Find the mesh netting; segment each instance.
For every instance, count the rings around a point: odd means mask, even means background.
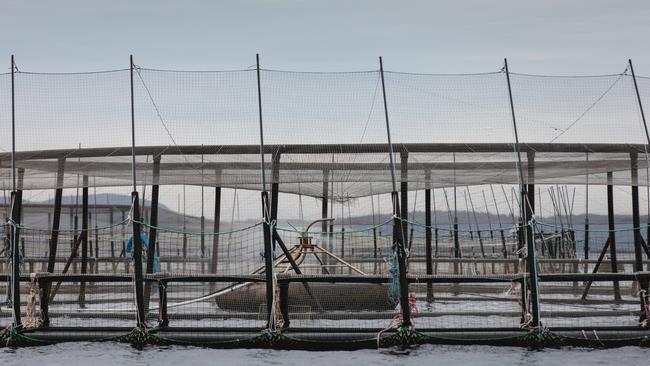
[[[260,111],[255,70],[193,72],[135,68],[132,117],[129,70],[71,74],[16,72],[16,145],[17,189],[24,191],[21,215],[2,227],[2,300],[10,299],[10,230],[17,228],[21,278],[20,312],[27,329],[72,329],[128,331],[133,325],[185,339],[212,332],[233,334],[232,339],[275,327],[304,340],[298,332],[336,334],[400,334],[414,329],[431,332],[563,329],[636,328],[647,318],[648,218],[649,209],[647,141],[630,73],[584,77],[511,74],[512,98],[522,158],[518,166],[506,71],[458,75],[385,73],[385,106],[380,72],[319,73],[260,70]],[[11,139],[4,133],[0,145],[3,215],[11,216],[7,192],[12,188]],[[0,126],[11,126],[10,74],[0,74]],[[12,303],[0,307],[0,326],[12,325]],[[638,77],[642,102],[650,102],[650,78]],[[132,179],[131,117],[135,120],[135,183]],[[384,106],[388,113],[395,165],[391,168]],[[271,192],[269,212],[261,213],[260,190]],[[136,273],[137,242],[143,245],[143,273]],[[264,165],[260,165],[260,117],[265,141]],[[412,328],[401,328],[408,308],[412,314]],[[134,185],[141,195],[137,207],[129,197]],[[399,247],[405,247],[405,268],[400,272]],[[402,217],[394,217],[398,196]],[[540,319],[535,319],[535,303],[540,305]],[[273,269],[265,267],[265,255],[273,264]],[[134,225],[144,230],[134,238]],[[524,188],[533,190],[522,198]]]

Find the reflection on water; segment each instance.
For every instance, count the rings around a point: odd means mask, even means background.
[[[538,365],[550,366],[555,365],[569,366],[574,365],[612,365],[643,364],[647,362],[648,350],[636,347],[629,347],[606,350],[597,350],[570,348],[558,349],[529,350],[524,348],[476,346],[444,346],[426,345],[404,350],[396,349],[347,351],[333,352],[284,351],[257,349],[220,350],[177,346],[164,347],[152,346],[139,350],[124,344],[108,342],[104,343],[83,343],[67,343],[49,346],[16,349],[6,348],[0,350],[0,359],[7,365],[64,365],[68,366],[83,365],[99,366],[104,365],[205,365],[226,364],[230,366],[245,365],[315,365],[328,364],[337,366],[354,365],[423,365],[427,364],[446,365],[525,365],[529,366]]]

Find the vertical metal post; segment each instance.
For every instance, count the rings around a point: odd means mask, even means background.
[[[89,220],[88,193],[89,195],[88,186],[88,175],[83,175],[82,192],[82,221],[81,242],[82,249],[81,258],[81,274],[88,274],[88,234]],[[85,308],[85,298],[86,282],[81,280],[79,290],[79,296],[78,300],[80,308]]]
[[[526,205],[526,217],[525,219],[527,226],[526,234],[528,243],[535,243],[534,236],[533,227],[529,224],[535,214],[535,183],[534,185],[535,177],[535,151],[527,151],[527,196],[522,198]]]
[[[161,155],[157,155],[153,157],[152,187],[150,209],[149,232],[149,244],[147,248],[146,267],[146,273],[150,274],[154,273],[154,258],[156,254],[157,244],[158,207],[159,205],[159,192],[160,170]],[[149,308],[152,282],[148,281],[144,285],[144,291],[143,295],[145,311],[148,312]]]
[[[370,189],[370,196],[372,215],[372,224],[373,246],[373,274],[377,274],[377,268],[378,262],[377,264],[378,252],[378,245],[377,230],[376,219],[374,203],[374,197],[372,189],[372,182],[369,183]]]
[[[650,142],[650,135],[648,129],[647,123],[644,112],[643,105],[640,95],[635,74],[635,73],[631,59],[628,59],[629,65],[632,75],[639,109],[643,125],[646,138],[646,145],[644,146],[646,163],[647,165],[646,169],[647,191],[648,208],[647,221],[647,233],[646,238],[648,242],[647,244],[650,245],[650,169],[650,158],[649,154]],[[650,263],[648,266],[648,270],[650,270]]]
[[[21,325],[21,312],[20,308],[21,304],[20,297],[20,256],[19,247],[20,221],[22,205],[22,190],[18,190],[11,193],[12,210],[11,211],[11,219],[13,223],[13,227],[10,227],[11,233],[10,237],[11,241],[12,257],[11,293],[13,314],[13,325],[16,327]]]
[[[646,138],[647,143],[650,144],[650,135],[646,121],[642,102],[638,88],[637,82],[633,66],[631,59],[628,60],[629,64],[629,65],[632,75],[639,109],[644,127],[644,130]]]
[[[76,243],[80,235],[79,232],[79,228],[78,205],[78,188],[79,184],[77,183],[77,189],[75,195],[74,217],[73,220],[73,241],[71,244],[71,250],[73,250],[76,257],[77,255],[78,245],[76,248],[74,243]],[[73,273],[78,273],[78,266],[76,261],[73,261]],[[78,174],[77,176],[77,181],[78,183]]]
[[[433,275],[432,252],[432,238],[431,215],[431,174],[430,170],[426,170],[425,173],[425,246],[426,268],[426,275]],[[433,300],[433,288],[432,283],[427,283],[427,301],[430,302]]]
[[[529,228],[529,221],[525,221],[524,224],[526,228],[525,243],[527,250],[527,264],[530,281],[530,301],[532,318],[530,324],[531,327],[536,327],[540,325],[539,297],[537,277],[536,252],[534,242],[528,233],[530,229],[532,235],[532,228]],[[504,59],[504,68],[506,76],[512,121],[514,135],[515,137],[514,152],[517,159],[517,165],[519,176],[520,193],[522,198],[520,204],[521,215],[520,216],[524,221],[531,217],[528,207],[526,203],[528,195],[523,175],[520,146],[513,100],[512,94],[512,90],[508,66],[507,59]]]
[[[205,227],[204,204],[204,156],[202,150],[201,159],[201,211],[200,226],[201,234],[200,239],[200,243],[201,259],[205,258],[206,247],[205,244]],[[205,266],[203,260],[201,263],[201,272],[204,273],[205,271]]]
[[[613,188],[613,172],[607,172],[607,196],[608,218],[608,227],[609,233],[608,237],[610,250],[611,272],[618,273],[617,262],[617,255],[615,233],[615,215],[614,211]],[[615,300],[620,300],[621,298],[619,285],[619,281],[613,281]]]
[[[403,321],[402,325],[407,327],[411,326],[411,317],[409,301],[408,286],[406,270],[405,234],[402,222],[405,218],[400,206],[396,183],[395,170],[394,154],[390,131],[390,127],[383,67],[383,62],[381,57],[379,57],[380,71],[385,118],[391,171],[392,185],[393,189],[392,196],[394,215],[394,226],[393,230],[394,250],[396,252],[399,272],[400,294],[400,304]]]
[[[639,202],[638,181],[638,158],[637,153],[630,153],[631,167],[632,201],[632,208],[634,240],[634,249],[635,257],[634,272],[643,272],[643,265],[642,240],[640,224]],[[639,321],[644,325],[648,319],[648,316],[646,306],[646,302],[648,287],[648,280],[639,280],[638,283],[640,291],[640,304],[641,308]]]
[[[130,55],[130,90],[131,112],[131,126],[132,148],[132,174],[133,192],[137,192],[136,181],[136,172],[135,143],[135,125],[134,102],[134,83],[133,72],[134,70],[133,55]]]
[[[139,192],[135,191],[132,194],[132,203],[133,207],[132,211],[133,229],[133,240],[134,248],[133,252],[134,264],[134,276],[136,297],[137,317],[137,325],[139,326],[145,324],[145,315],[143,283],[142,247],[142,242],[140,234],[141,229],[139,221],[140,221],[140,211],[138,193]]]
[[[321,211],[321,218],[324,219],[328,218],[328,211],[329,189],[329,170],[325,169],[323,172],[322,200]],[[324,220],[321,223],[321,230],[323,234],[327,232],[327,226],[328,222]]]
[[[156,252],[157,240],[158,213],[159,199],[160,164],[161,160],[161,156],[159,155],[154,157],[153,162],[152,187],[150,209],[149,247],[147,249],[147,254],[146,273],[153,273],[154,257]]]
[[[17,188],[16,183],[16,167],[15,160],[16,148],[16,144],[15,117],[15,68],[14,55],[11,55],[11,110],[12,132],[12,145],[11,164],[12,186],[12,191],[16,191]]]
[[[322,200],[321,213],[321,217],[323,220],[321,223],[321,235],[322,241],[326,250],[330,250],[330,246],[327,239],[328,237],[327,233],[328,225],[328,221],[324,220],[324,219],[328,218],[329,184],[329,170],[325,169],[324,168],[323,173]],[[327,267],[322,266],[321,272],[325,274],[328,273]],[[325,255],[323,259],[324,260],[323,264],[326,265],[328,264],[328,259]]]
[[[275,151],[273,155],[272,162],[272,170],[271,193],[271,212],[270,217],[273,222],[277,222],[278,215],[279,193],[279,169],[281,153],[280,151]],[[275,233],[272,233],[272,239],[274,251],[276,248]]]
[[[400,194],[401,212],[403,217],[402,226],[402,232],[404,236],[407,236],[408,230],[408,221],[407,223],[408,215],[408,151],[402,150],[400,153],[400,171],[401,175],[400,182]],[[405,241],[405,245],[410,249],[410,243]]]
[[[186,210],[186,186],[184,183],[183,188],[183,228],[182,251],[182,259],[183,257],[182,271],[185,272],[186,270],[187,259],[188,237],[187,233]]]
[[[110,245],[111,259],[112,269],[113,273],[116,273],[117,267],[117,262],[115,256],[115,250],[114,229],[114,212],[113,205],[110,205],[108,209],[109,209],[109,229]]]
[[[585,210],[584,233],[584,245],[583,243],[584,257],[586,262],[589,258],[590,247],[589,244],[589,208],[589,154],[587,151],[586,156],[586,165],[585,184]],[[588,263],[585,263],[584,269],[584,273],[588,273]]]
[[[217,170],[215,173],[217,185],[216,183],[215,188],[215,208],[214,212],[213,233],[212,254],[211,258],[210,273],[216,273],[218,268],[219,233],[220,229],[221,198],[222,189],[221,188],[221,170]]]
[[[132,202],[133,241],[134,275],[136,297],[137,317],[137,326],[145,325],[145,316],[143,286],[142,244],[140,233],[141,232],[139,199],[137,189],[136,172],[135,143],[135,125],[134,102],[134,84],[133,73],[134,69],[133,56],[130,54],[130,70],[131,114],[131,128],[132,144],[131,148],[132,156],[132,176],[133,190],[131,198]]]
[[[260,156],[261,178],[261,185],[262,213],[264,222],[263,226],[265,267],[266,291],[266,313],[268,321],[267,328],[273,331],[276,329],[274,307],[274,290],[275,292],[274,279],[273,246],[272,239],[272,229],[270,221],[270,210],[268,193],[266,190],[266,184],[264,154],[264,143],[262,103],[261,94],[261,76],[259,54],[256,54],[256,61],[257,83],[258,104],[260,137]]]
[[[259,124],[260,132],[260,161],[262,193],[266,191],[265,167],[264,148],[264,143],[263,120],[262,106],[261,91],[261,74],[260,65],[259,54],[256,54],[256,63],[257,85],[258,107]]]
[[[58,160],[57,179],[54,201],[54,212],[52,218],[52,224],[51,235],[49,243],[49,254],[47,271],[53,274],[55,267],[57,250],[58,246],[58,241],[60,226],[63,186],[65,158],[61,158]]]
[[[462,254],[460,246],[459,235],[459,229],[457,211],[457,198],[456,175],[456,164],[455,151],[452,155],[453,163],[453,187],[454,201],[453,224],[454,253],[454,258],[461,258]],[[454,261],[454,274],[462,274],[462,263],[459,263],[459,261]]]
[[[57,180],[55,191],[54,206],[54,214],[52,215],[51,230],[51,236],[49,242],[49,253],[47,267],[47,272],[53,273],[55,269],[58,240],[60,228],[60,224],[62,200],[63,185],[65,158],[58,159]],[[43,286],[41,296],[41,307],[43,314],[42,318],[43,322],[43,326],[49,326],[49,317],[48,313],[49,309],[49,295],[51,287],[51,281],[42,281]]]
[[[99,238],[98,221],[99,217],[97,213],[97,203],[96,180],[97,179],[93,178],[94,190],[94,219],[95,217],[94,223],[95,251],[94,255],[95,261],[94,272],[99,274]]]
[[[11,54],[11,108],[12,130],[12,153],[11,157],[12,179],[12,189],[11,200],[12,204],[11,219],[12,223],[10,239],[11,239],[12,270],[11,281],[11,293],[13,313],[13,326],[21,326],[20,301],[20,263],[19,240],[19,227],[21,215],[22,197],[22,190],[17,190],[15,156],[16,147],[15,130],[15,67],[14,56]]]

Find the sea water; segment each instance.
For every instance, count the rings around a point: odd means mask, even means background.
[[[464,365],[500,365],[550,366],[555,365],[569,366],[622,365],[647,365],[650,350],[638,347],[628,347],[612,349],[589,349],[575,348],[545,349],[537,350],[513,347],[469,346],[426,345],[404,350],[394,348],[377,350],[339,351],[316,352],[310,351],[289,351],[258,349],[240,349],[224,350],[177,346],[162,347],[158,346],[148,346],[143,349],[137,349],[125,344],[109,342],[101,343],[83,342],[79,343],[64,343],[47,346],[12,349],[6,348],[0,350],[0,359],[4,365],[64,365],[68,366],[83,365],[99,366],[104,365],[118,366],[123,365],[226,365],[230,366],[247,365],[333,365],[337,366],[354,365],[392,365]]]

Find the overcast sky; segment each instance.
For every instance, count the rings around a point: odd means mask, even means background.
[[[29,1],[3,0],[0,4],[0,58],[15,53],[20,69],[37,71],[79,71],[128,67],[128,55],[133,52],[137,64],[149,67],[185,69],[239,69],[254,64],[254,54],[259,51],[265,68],[301,70],[360,70],[377,69],[377,56],[384,55],[387,70],[441,73],[458,73],[499,70],[504,56],[509,58],[512,70],[539,74],[588,74],[617,73],[624,69],[627,58],[634,59],[639,74],[650,74],[650,48],[647,43],[650,32],[650,3],[646,0],[608,0],[410,1],[384,1],[252,0],[230,1],[198,0],[173,1],[163,0],[130,1],[126,0],[96,1],[81,0]]]
[[[256,52],[261,54],[263,67],[272,69],[312,71],[378,70],[377,57],[383,55],[387,70],[434,73],[467,73],[501,70],[503,57],[508,57],[511,70],[524,73],[563,75],[585,75],[618,73],[624,71],[628,57],[634,59],[637,74],[650,75],[650,1],[646,0],[560,0],[387,1],[251,0],[229,1],[190,0],[94,1],[85,0],[31,1],[1,0],[0,5],[0,66],[0,72],[9,71],[9,55],[15,54],[18,67],[25,71],[72,72],[127,68],[129,54],[134,54],[136,63],[142,67],[199,70],[244,69],[254,64]],[[176,202],[176,193],[167,192],[172,203]]]

